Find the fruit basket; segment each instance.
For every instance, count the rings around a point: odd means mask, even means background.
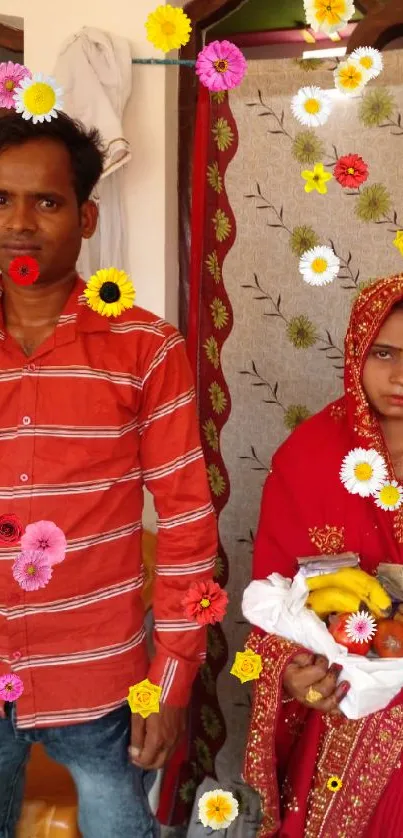
[[[275,572],[265,580],[251,582],[244,594],[242,608],[245,618],[253,625],[268,633],[283,637],[303,648],[326,656],[330,664],[336,663],[343,668],[338,679],[350,682],[350,690],[339,706],[349,719],[359,719],[385,708],[403,688],[403,623],[398,619],[392,620],[392,598],[378,580],[370,576],[357,567],[336,567],[334,572],[322,569],[318,561],[314,567],[305,560],[292,581]],[[365,614],[373,626],[374,641],[357,654],[348,650],[348,640],[342,632],[332,634],[332,620],[343,612],[343,616]],[[336,637],[342,638],[344,642],[337,642]],[[333,600],[328,590],[333,589]]]

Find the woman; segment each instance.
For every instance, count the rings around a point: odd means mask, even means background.
[[[339,475],[343,459],[355,448],[374,449],[387,461],[388,479],[403,482],[403,275],[379,281],[361,293],[354,306],[346,338],[345,396],[300,426],[274,456],[270,474],[265,485],[254,555],[254,579],[261,579],[276,571],[289,578],[297,572],[297,557],[352,552],[360,554],[362,568],[372,574],[381,561],[403,564],[403,506],[391,512],[376,505],[374,498],[348,492]],[[358,721],[347,720],[337,707],[350,685],[337,683],[338,673],[323,660],[280,638],[254,631],[247,645],[262,656],[263,668],[256,690],[246,759],[245,780],[261,794],[264,817],[260,838],[276,835],[291,838],[403,838],[403,694],[399,695],[385,710]]]

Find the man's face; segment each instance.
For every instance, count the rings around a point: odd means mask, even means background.
[[[74,271],[76,262],[80,251],[82,238],[90,238],[95,230],[97,217],[95,205],[89,201],[79,207],[74,189],[71,163],[68,151],[62,144],[48,139],[31,140],[20,146],[12,147],[0,153],[0,271],[7,277],[9,265],[15,257],[27,255],[34,257],[40,265],[40,276],[36,284],[53,283]]]
[[[397,308],[387,319],[381,328],[371,348],[364,366],[363,377],[363,386],[369,401],[372,406],[380,416],[393,419],[403,419],[403,310]]]

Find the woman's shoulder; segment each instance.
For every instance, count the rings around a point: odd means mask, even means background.
[[[349,435],[344,397],[329,404],[323,409],[300,424],[277,450],[273,459],[273,464],[280,464],[284,460],[289,462],[291,457],[299,461],[309,461],[312,465],[330,454],[338,456],[345,456]]]

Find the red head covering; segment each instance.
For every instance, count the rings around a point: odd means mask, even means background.
[[[389,460],[378,422],[368,403],[362,384],[363,368],[371,346],[394,305],[403,300],[403,274],[379,280],[361,292],[353,307],[345,341],[345,399],[348,421],[353,432],[362,438],[356,442],[366,448],[374,448]]]

